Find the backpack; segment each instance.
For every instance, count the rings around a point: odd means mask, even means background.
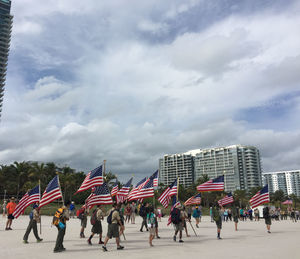
[[[146,212],[146,208],[145,207],[141,207],[139,213],[139,214],[141,217],[145,217],[147,215]]]
[[[53,225],[58,226],[58,224],[59,224],[62,217],[63,211],[65,211],[61,208],[59,208],[56,212],[54,216],[53,215],[52,223]]]
[[[83,218],[83,214],[85,210],[85,208],[80,208],[82,209],[77,210],[76,215],[78,219],[82,220]]]
[[[91,225],[95,225],[97,220],[97,210],[94,210],[94,211],[91,217],[90,221]]]
[[[174,224],[179,224],[181,220],[180,217],[180,213],[179,209],[175,208],[171,211],[171,222]]]
[[[115,210],[111,210],[111,211],[107,218],[107,222],[108,224],[112,224],[112,215]]]
[[[268,218],[269,214],[268,216],[268,211],[266,206],[264,209],[263,207],[263,218]]]

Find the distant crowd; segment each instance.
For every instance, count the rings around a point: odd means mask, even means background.
[[[56,253],[62,252],[66,250],[63,244],[67,222],[71,218],[77,218],[80,220],[79,237],[83,239],[86,238],[85,230],[87,226],[88,216],[90,216],[90,222],[92,226],[91,232],[87,239],[87,245],[93,245],[92,240],[95,235],[99,235],[99,239],[98,244],[102,244],[102,251],[107,252],[107,244],[110,239],[115,238],[117,249],[121,251],[125,247],[121,245],[120,236],[126,239],[125,232],[125,224],[135,224],[136,215],[139,215],[142,219],[142,223],[139,229],[139,232],[148,231],[149,235],[148,242],[152,248],[154,238],[160,239],[159,232],[159,223],[164,216],[162,208],[155,208],[151,203],[140,203],[132,202],[124,204],[118,203],[113,203],[111,208],[108,212],[104,212],[102,204],[93,209],[86,208],[85,205],[76,210],[74,202],[67,202],[57,210],[53,217],[52,224],[57,228],[58,232],[55,246],[53,251]],[[271,233],[270,227],[272,220],[287,220],[288,218],[295,222],[299,221],[299,211],[293,208],[283,209],[278,208],[272,209],[268,206],[265,206],[261,215],[258,209],[244,208],[237,206],[230,206],[226,207],[220,206],[217,202],[210,205],[210,214],[211,222],[215,222],[217,230],[217,239],[221,239],[222,222],[234,221],[235,230],[238,231],[238,222],[247,220],[254,221],[259,221],[262,216],[264,218],[268,233]],[[170,213],[168,216],[168,224],[173,224],[174,230],[173,241],[183,243],[183,231],[189,237],[187,226],[189,223],[196,236],[197,235],[192,224],[192,219],[194,219],[196,228],[199,228],[202,216],[202,208],[200,205],[184,206],[179,202],[173,205]],[[40,223],[40,213],[38,204],[33,204],[31,212],[29,216],[29,223],[23,238],[23,243],[27,245],[29,235],[32,229],[37,242],[44,240],[38,234],[37,224]],[[9,202],[4,201],[1,207],[3,216],[7,216],[7,220],[5,230],[12,230],[12,223],[14,219],[13,213],[16,207],[15,198],[12,196]],[[106,216],[107,232],[104,239],[102,225]]]

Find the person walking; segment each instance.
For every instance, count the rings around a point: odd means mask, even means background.
[[[145,227],[148,232],[147,222],[146,222],[148,211],[149,204],[147,203],[146,203],[142,205],[139,211],[139,214],[143,219],[140,230],[140,232],[143,232],[143,228],[145,225]]]
[[[158,220],[159,214],[158,209],[154,209],[154,214],[155,228],[155,235],[157,239],[160,239],[160,236],[158,234]]]
[[[149,244],[152,248],[153,246],[152,242],[154,238],[156,233],[156,229],[155,216],[153,207],[151,207],[153,206],[149,207],[149,212],[147,214],[147,224],[149,231]]]
[[[257,208],[255,209],[254,210],[255,221],[259,221],[259,211]]]
[[[102,227],[101,220],[105,219],[104,218],[104,215],[102,210],[101,209],[101,205],[97,205],[97,207],[94,211],[91,217],[91,221],[92,227],[91,232],[92,232],[88,240],[87,241],[89,245],[93,245],[92,244],[91,240],[95,234],[99,234],[99,244],[104,244],[104,242],[102,240]]]
[[[271,233],[270,228],[272,223],[271,220],[270,210],[269,206],[265,206],[263,210],[263,216],[265,220],[265,223],[267,228],[267,232],[270,233]]]
[[[199,206],[196,206],[193,211],[193,215],[192,213],[193,218],[195,218],[196,222],[196,227],[199,228],[198,223],[199,225],[200,219],[200,211],[198,207]]]
[[[16,207],[15,198],[13,197],[11,197],[10,202],[6,205],[7,219],[6,226],[5,230],[12,230],[11,226],[12,224],[13,218],[14,220],[13,212],[14,212]]]
[[[220,236],[221,231],[222,227],[222,222],[221,211],[217,202],[216,205],[215,203],[212,209],[213,218],[216,224],[217,228],[217,238],[219,239],[223,239]]]
[[[39,205],[35,204],[33,205],[33,209],[31,212],[29,216],[30,220],[27,229],[23,238],[23,243],[28,244],[28,237],[31,231],[32,229],[34,234],[34,235],[37,241],[37,242],[41,242],[43,239],[40,238],[38,234],[37,225],[37,223],[40,223],[40,216],[38,206]]]
[[[238,223],[239,219],[238,221],[239,215],[239,207],[237,206],[235,207],[233,207],[231,211],[232,211],[233,219],[235,226],[235,231],[238,231],[237,225],[238,227]]]
[[[119,228],[120,225],[122,228],[122,224],[119,212],[120,206],[121,208],[120,204],[115,203],[114,202],[113,207],[109,212],[109,216],[107,217],[108,229],[106,237],[103,245],[102,248],[104,252],[108,251],[106,247],[107,244],[110,238],[111,239],[113,236],[116,240],[117,248],[117,250],[121,250],[125,248],[124,247],[120,245]]]
[[[162,214],[162,209],[161,208],[157,208],[157,217],[160,222],[161,222]]]
[[[125,217],[125,222],[128,222],[129,223],[131,218],[132,210],[130,203],[128,203],[125,208],[125,213],[126,219]]]
[[[80,238],[85,238],[84,232],[87,225],[87,217],[89,213],[89,210],[85,208],[85,205],[83,205],[79,210],[78,212],[77,210],[78,215],[77,217],[80,221],[81,228],[80,231]]]
[[[75,205],[74,201],[72,201],[70,207],[69,208],[69,212],[70,218],[75,218]]]
[[[231,208],[228,208],[228,218],[231,222],[232,220],[232,212]]]
[[[296,217],[295,210],[293,207],[290,214],[290,216],[292,220],[292,221],[296,223],[297,222]]]
[[[228,220],[228,209],[225,209],[223,213],[224,222],[227,222]]]
[[[132,210],[131,217],[131,224],[135,224],[135,218],[137,211],[137,207],[135,203],[133,201],[130,206],[131,206],[131,212]]]
[[[182,239],[183,222],[185,217],[183,212],[181,204],[179,204],[172,210],[171,215],[171,220],[174,225],[175,229],[175,233],[174,234],[173,239],[176,243],[176,238],[179,231],[179,242],[181,243],[185,242]]]
[[[66,206],[63,206],[57,210],[53,218],[53,225],[55,225],[57,227],[58,233],[54,250],[52,251],[55,253],[61,252],[66,250],[63,245],[63,242],[66,230],[66,223],[69,219],[69,212],[67,207],[68,207],[70,203],[68,202],[67,201]]]
[[[210,212],[211,223],[212,222],[213,223],[214,222],[213,218],[212,209],[213,209],[211,205],[209,210]]]
[[[250,221],[254,220],[253,219],[253,210],[250,208],[249,207],[248,213]]]

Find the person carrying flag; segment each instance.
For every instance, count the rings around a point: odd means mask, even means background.
[[[217,238],[219,239],[223,239],[220,236],[221,231],[222,227],[222,221],[221,212],[219,206],[220,205],[216,202],[212,207],[212,216],[214,221],[215,221],[217,228]]]
[[[67,207],[70,205],[70,202],[66,202],[66,205],[64,205],[56,211],[56,212],[53,218],[53,222],[51,223],[57,227],[58,233],[55,247],[53,251],[55,253],[61,252],[66,250],[63,245],[64,236],[65,236],[66,227],[66,223],[69,219],[69,212]]]
[[[265,223],[267,228],[267,232],[270,233],[271,233],[270,229],[272,222],[271,223],[271,218],[269,210],[269,206],[266,205],[263,210],[263,218],[265,219]]]
[[[185,242],[182,239],[182,232],[184,224],[185,216],[180,203],[178,203],[173,209],[171,213],[171,220],[175,227],[175,232],[173,238],[173,239],[176,243],[176,237],[179,231],[179,242],[181,243]]]
[[[81,230],[80,231],[80,238],[85,238],[84,231],[87,225],[87,218],[89,213],[89,209],[86,209],[86,207],[84,204],[81,209],[79,209],[78,215],[78,219],[80,219]]]
[[[239,212],[239,207],[237,206],[233,206],[231,210],[232,212],[233,220],[235,224],[235,231],[238,231],[238,227],[237,229],[238,224]]]
[[[93,213],[91,217],[91,221],[92,227],[91,232],[92,232],[88,240],[87,241],[89,245],[92,245],[91,240],[95,234],[99,234],[99,244],[103,244],[102,237],[102,227],[101,220],[105,219],[104,218],[104,214],[102,210],[101,209],[101,205],[97,205],[97,208]]]
[[[119,226],[123,227],[120,216],[119,212],[121,205],[116,203],[113,203],[113,207],[109,212],[107,219],[108,225],[108,229],[106,237],[103,245],[102,248],[104,252],[108,251],[106,247],[106,245],[109,239],[113,238],[112,237],[116,238],[117,250],[121,250],[125,248],[124,247],[120,245],[119,228]]]
[[[148,231],[147,222],[147,215],[149,211],[149,203],[145,202],[147,203],[144,203],[141,207],[139,211],[139,214],[143,219],[140,230],[140,232],[143,232],[143,229],[144,225],[147,231]]]
[[[23,243],[28,244],[28,237],[32,229],[35,237],[37,241],[37,242],[41,242],[43,239],[40,238],[38,234],[37,225],[37,223],[40,223],[40,216],[38,206],[39,205],[35,204],[33,205],[33,209],[29,216],[30,220],[27,229],[23,238]]]

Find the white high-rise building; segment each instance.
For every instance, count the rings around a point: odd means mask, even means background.
[[[266,184],[270,185],[269,186],[269,190],[272,194],[273,193],[278,190],[282,190],[286,195],[294,194],[300,197],[300,170],[293,170],[291,171],[267,172],[262,174],[264,186]]]
[[[195,155],[194,164],[195,180],[205,174],[211,179],[224,174],[225,186],[225,191],[234,191],[238,189],[249,190],[254,187],[262,186],[261,175],[261,164],[259,151],[255,146],[233,145],[232,146],[204,149]]]
[[[178,177],[180,177],[181,184],[188,187],[203,175],[207,175],[210,179],[215,178],[221,175],[225,174],[225,191],[233,191],[239,189],[243,189],[248,190],[254,187],[262,186],[261,169],[260,155],[258,149],[252,146],[234,145],[233,146],[214,148],[193,150],[180,154],[166,155],[161,159],[159,160],[160,176],[160,182],[168,185]]]

